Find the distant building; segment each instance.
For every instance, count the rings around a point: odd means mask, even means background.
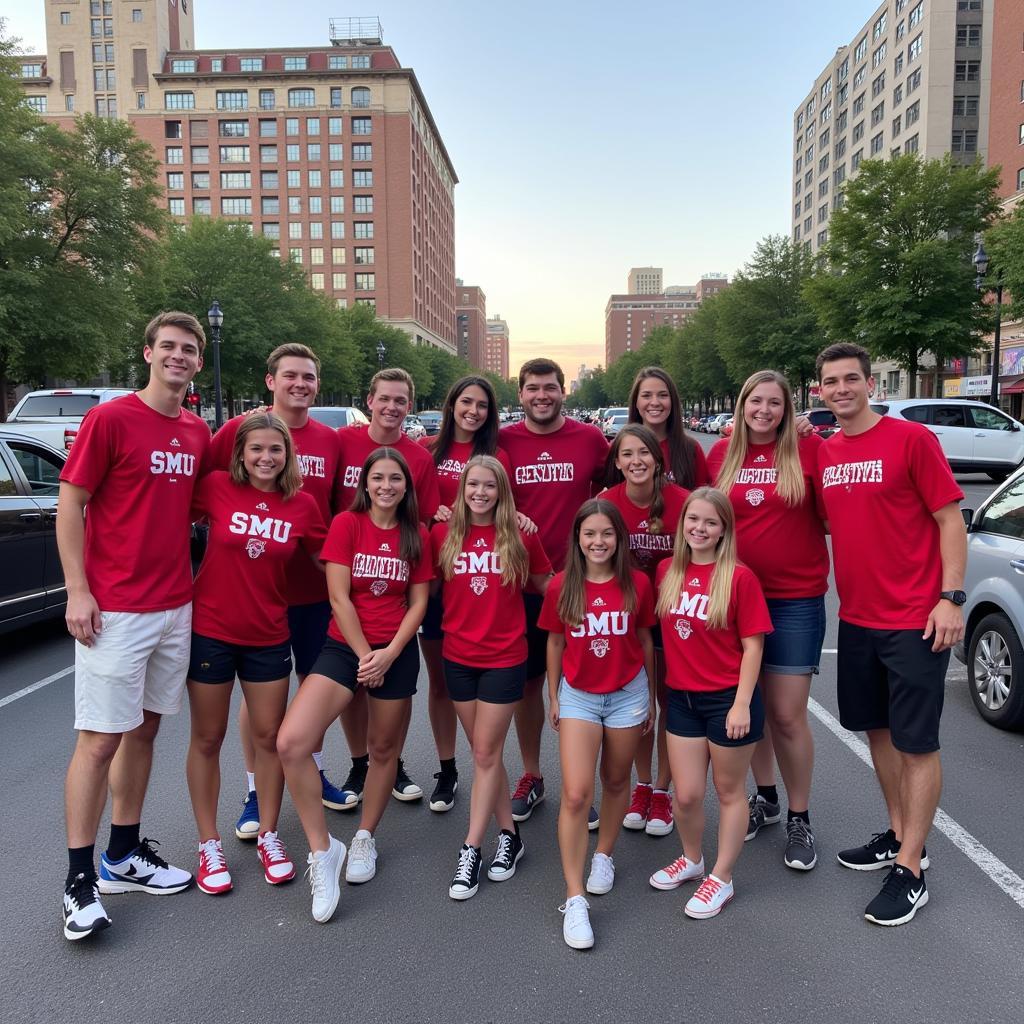
[[[1024,4],[1017,0],[998,0],[991,17],[992,31],[990,99],[989,107],[988,162],[990,166],[1001,165],[1002,171],[999,192],[1005,198],[1024,192],[1024,117],[1021,110],[1024,99],[1024,60],[1021,43],[1024,38]]]
[[[487,331],[486,296],[480,287],[473,285],[465,285],[461,279],[456,278],[456,354],[465,359],[474,369],[481,370],[485,368],[484,356]]]
[[[633,294],[656,295],[662,293],[662,268],[651,267],[631,268],[628,277],[628,293]]]
[[[509,378],[509,347],[510,337],[508,324],[498,316],[487,318],[486,324],[487,328],[484,345],[483,369],[496,374],[504,380]]]

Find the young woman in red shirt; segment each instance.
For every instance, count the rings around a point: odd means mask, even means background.
[[[228,471],[213,471],[201,479],[193,498],[193,513],[209,519],[209,544],[195,583],[188,690],[191,716],[191,738],[186,765],[187,782],[199,833],[198,888],[213,895],[233,888],[215,819],[220,787],[220,751],[227,726],[234,679],[238,675],[249,711],[255,754],[255,782],[260,816],[257,849],[267,883],[278,884],[293,879],[295,871],[276,832],[285,779],[276,749],[278,731],[285,714],[291,668],[287,578],[292,559],[300,545],[315,559],[327,533],[317,501],[300,491],[302,481],[289,430],[277,414],[254,414],[238,425]]]
[[[824,595],[828,588],[829,559],[824,528],[816,497],[818,452],[823,442],[815,435],[797,437],[794,406],[788,381],[776,371],[764,370],[750,376],[740,390],[732,436],[715,444],[707,460],[720,488],[730,496],[736,518],[738,557],[757,574],[765,594],[774,629],[766,639],[761,674],[767,720],[765,737],[755,750],[752,763],[756,792],[749,797],[747,840],[753,839],[763,826],[781,821],[781,808],[775,782],[774,761],[777,757],[788,797],[787,836],[784,863],[792,869],[810,871],[818,860],[808,810],[815,749],[807,715],[812,676],[817,673],[825,629]]]
[[[547,663],[550,725],[559,733],[562,785],[558,832],[566,892],[562,937],[571,948],[584,949],[594,944],[583,880],[588,838],[588,814],[593,800],[595,770],[600,760],[602,799],[598,840],[585,891],[602,895],[613,888],[615,871],[612,854],[628,799],[631,769],[640,737],[653,727],[654,701],[653,592],[647,576],[630,565],[628,534],[622,516],[613,503],[599,498],[586,501],[576,513],[565,570],[551,579],[537,624],[548,632]]]
[[[346,854],[345,845],[328,833],[322,802],[320,779],[311,755],[328,724],[346,708],[359,686],[369,694],[368,768],[361,809],[361,821],[351,845],[346,881],[364,884],[375,876],[377,855],[374,834],[389,799],[406,730],[411,699],[416,690],[419,660],[415,637],[426,607],[428,584],[432,576],[429,537],[420,522],[411,472],[400,452],[384,446],[371,453],[364,463],[353,508],[334,517],[323,551],[333,615],[324,649],[290,706],[278,736],[278,748],[290,792],[311,849],[307,860],[314,920],[325,922],[334,914],[340,895],[339,878]]]
[[[474,772],[468,829],[448,895],[456,901],[471,898],[478,889],[483,837],[493,815],[500,830],[495,855],[486,875],[498,883],[513,877],[524,847],[514,820],[502,752],[513,714],[525,688],[527,660],[526,623],[522,589],[529,580],[540,593],[545,591],[552,568],[536,534],[525,534],[518,525],[508,476],[497,457],[476,454],[467,461],[448,520],[431,529],[436,578],[432,587],[443,590],[443,666],[447,689],[473,750]]]
[[[718,490],[702,486],[689,496],[678,528],[673,558],[658,565],[658,611],[665,647],[670,692],[667,711],[668,749],[675,789],[676,821],[683,845],[682,855],[649,879],[653,888],[674,889],[687,880],[703,879],[684,909],[688,916],[700,919],[716,916],[733,897],[733,868],[744,843],[747,818],[745,780],[754,746],[763,733],[764,710],[757,682],[765,634],[773,628],[756,575],[737,561],[734,516],[728,497]],[[709,762],[720,806],[717,857],[713,870],[705,876],[702,849],[705,795]]]

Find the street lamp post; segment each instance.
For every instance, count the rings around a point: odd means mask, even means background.
[[[996,322],[994,331],[990,401],[992,405],[998,407],[999,396],[1000,356],[1001,330],[1001,311],[1003,287],[1001,278],[996,281],[995,287],[996,299]],[[977,273],[976,286],[979,291],[983,291],[983,280],[989,268],[990,260],[980,240],[972,261]]]
[[[384,361],[386,353],[386,349],[382,341],[378,341],[376,349],[380,371],[384,368]]]
[[[223,424],[223,411],[220,352],[221,332],[224,316],[216,298],[207,314],[212,333],[212,341],[214,361],[215,424],[218,431]]]

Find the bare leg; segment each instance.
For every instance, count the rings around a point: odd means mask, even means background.
[[[284,774],[277,752],[277,736],[285,714],[289,684],[288,676],[275,681],[255,683],[241,681],[246,703],[250,709],[251,734],[255,749],[256,763],[255,775],[260,816],[260,832],[277,831],[284,784]]]
[[[901,755],[893,747],[889,729],[867,731],[872,759],[888,812],[890,825],[898,840],[902,840],[903,826],[900,798],[900,779],[902,767]]]
[[[702,844],[705,820],[704,807],[708,766],[710,758],[709,744],[706,739],[669,735],[668,746],[674,784],[674,810],[676,825],[682,842],[683,854],[689,862],[698,863],[702,858]]]
[[[111,763],[122,740],[121,734],[108,734],[82,730],[78,732],[76,744],[66,775],[65,788],[65,809],[68,847],[77,848],[94,844],[108,792],[108,775]]]
[[[368,717],[367,698],[365,688],[359,686],[351,701],[339,717],[346,739],[350,753],[353,758],[365,756],[368,752],[367,743]]]
[[[656,728],[639,739],[635,763],[638,784],[652,785],[653,771],[653,757],[656,741],[658,754],[658,768],[655,788],[667,791],[671,783],[671,774],[666,736],[666,719],[667,687],[665,682],[666,674],[666,665],[663,652],[656,650],[656,661],[657,683],[656,687],[657,705],[657,717]]]
[[[583,878],[588,842],[587,814],[593,802],[595,773],[604,730],[599,724],[573,719],[561,719],[559,729],[562,781],[561,800],[558,821],[558,835],[567,899],[582,894],[584,890]]]
[[[786,787],[789,809],[808,810],[814,759],[814,743],[807,715],[807,707],[811,683],[811,675],[798,676],[769,674],[765,678],[764,692],[767,717],[781,774]],[[759,784],[770,785],[759,781],[757,766],[755,764],[754,775]],[[755,758],[759,757],[759,751],[755,751]]]
[[[611,856],[621,829],[621,823],[629,803],[631,770],[642,726],[626,728],[604,728],[600,767],[602,795],[600,813],[600,824],[596,851]]]
[[[153,759],[153,744],[159,728],[161,715],[144,709],[144,724],[122,736],[121,744],[110,765],[109,782],[112,799],[112,824],[121,824],[133,825],[140,822]]]
[[[455,757],[455,746],[457,727],[456,710],[447,690],[444,674],[442,652],[442,641],[438,639],[426,638],[421,635],[419,639],[420,648],[428,675],[428,714],[439,760],[448,760]]]
[[[524,772],[541,777],[540,759],[541,739],[545,721],[545,707],[542,688],[544,677],[540,676],[533,679],[528,680],[525,686],[523,699],[517,704],[515,712],[516,730],[520,748]]]
[[[748,807],[745,789],[745,784],[752,754],[752,743],[736,747],[721,746],[709,743],[713,780],[720,804],[717,859],[712,873],[723,882],[731,882],[734,866],[743,847],[748,821]]]
[[[776,760],[776,754],[773,742],[770,720],[766,714],[766,718],[762,739],[754,745],[755,749],[752,757],[751,766],[755,785],[769,787],[776,784],[775,764]],[[768,704],[767,688],[763,686],[762,691],[765,695],[765,703]]]
[[[246,772],[255,773],[255,749],[250,732],[249,716],[247,704],[244,699],[240,704],[238,719],[238,728]]]
[[[939,751],[921,754],[897,753],[903,763],[899,789],[903,832],[901,837],[901,846],[897,861],[919,876],[921,872],[921,854],[937,808],[942,786],[942,771]]]
[[[368,741],[369,765],[363,793],[362,814],[359,828],[374,833],[378,826],[388,802],[395,780],[398,759],[411,711],[412,698],[393,700],[370,698],[369,703],[369,722]]]
[[[503,763],[503,748],[514,712],[515,704],[496,704],[479,701],[457,702],[456,710],[466,715],[463,721],[472,746],[474,762],[474,773],[471,796],[469,824],[466,841],[467,845],[481,847],[492,817],[496,818],[499,828],[514,831],[507,777]]]
[[[220,837],[216,819],[221,779],[219,758],[228,723],[233,682],[209,684],[189,679],[187,683],[191,723],[191,737],[186,759],[186,777],[200,843]]]

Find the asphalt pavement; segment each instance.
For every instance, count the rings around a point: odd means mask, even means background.
[[[527,850],[514,879],[499,885],[482,880],[479,895],[461,904],[448,899],[447,888],[466,826],[471,765],[465,742],[459,739],[462,791],[452,812],[438,816],[422,805],[391,804],[378,832],[379,874],[368,885],[344,886],[337,915],[327,926],[312,921],[305,881],[271,889],[262,878],[254,847],[234,840],[232,828],[244,787],[235,732],[226,741],[220,821],[236,889],[217,899],[195,891],[159,899],[140,894],[104,898],[114,927],[86,942],[70,944],[60,934],[60,897],[66,867],[61,784],[73,741],[73,644],[59,623],[0,637],[0,728],[9,868],[0,896],[0,1021],[207,1022],[358,1020],[367,1024],[452,1024],[456,1022],[801,1021],[857,1022],[1020,1022],[1024,1003],[1024,736],[994,730],[973,711],[963,666],[951,661],[942,730],[945,783],[940,821],[928,839],[930,902],[910,925],[886,930],[866,923],[861,911],[881,885],[882,873],[854,873],[836,865],[835,852],[885,827],[883,806],[871,772],[857,754],[857,740],[835,724],[835,592],[831,592],[823,668],[813,687],[817,763],[811,809],[819,847],[819,867],[805,875],[783,866],[783,826],[771,826],[745,848],[736,870],[736,899],[718,918],[698,923],[681,913],[692,886],[671,894],[650,889],[648,875],[678,855],[678,839],[623,832],[615,854],[618,881],[610,895],[590,898],[597,945],[588,953],[570,950],[561,939],[562,881],[555,834],[558,800],[557,746],[549,729],[543,745],[549,797],[522,828]],[[142,828],[170,860],[194,870],[196,838],[184,778],[188,712],[163,724]],[[423,674],[405,759],[412,775],[428,790],[436,767],[426,712]],[[286,799],[280,831],[297,865],[306,855],[296,815]],[[325,765],[339,782],[347,764],[340,730],[329,735]],[[358,823],[352,815],[328,812],[333,832],[348,843]],[[992,485],[982,478],[963,478],[973,508]],[[711,796],[705,854],[713,858],[717,815]],[[885,572],[885,555],[865,539],[865,554]],[[510,776],[520,768],[514,736],[506,753]]]

